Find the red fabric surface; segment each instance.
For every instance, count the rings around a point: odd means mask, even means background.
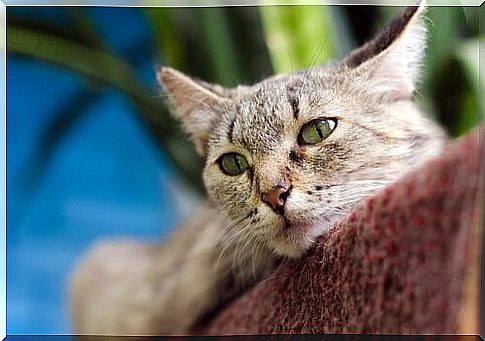
[[[420,169],[407,175],[397,182],[360,203],[350,215],[319,240],[316,246],[304,259],[286,264],[272,276],[258,284],[215,315],[204,330],[204,334],[320,333],[457,333],[463,298],[465,277],[470,255],[474,215],[478,214],[478,195],[479,163],[484,154],[479,148],[479,135],[483,133],[483,129],[473,132],[464,138],[449,143],[439,158],[431,160]]]

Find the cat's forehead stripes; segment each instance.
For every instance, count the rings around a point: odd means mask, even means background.
[[[234,108],[234,112],[229,122],[229,128],[226,135],[233,144],[240,144],[249,151],[256,154],[262,153],[267,154],[280,144],[288,125],[289,114],[293,115],[292,105],[288,101],[286,94],[282,89],[272,91],[266,88],[260,88],[250,95],[240,100]]]
[[[233,115],[229,120],[228,128],[228,132],[227,135],[229,140],[233,145],[234,143],[234,132],[233,134],[235,123],[236,115]]]
[[[300,113],[300,96],[303,84],[304,83],[299,80],[288,83],[288,81],[286,87],[287,94],[287,98],[292,108],[293,112],[293,116],[296,121],[299,117]]]
[[[302,74],[300,75],[261,83],[254,89],[238,99],[230,113],[229,117],[224,120],[223,124],[227,127],[225,130],[229,141],[234,144],[239,144],[253,153],[268,153],[275,150],[287,134],[294,122],[300,118],[302,107],[301,97],[302,95],[301,90],[305,83],[304,79],[307,75]]]
[[[289,100],[290,103],[293,111],[293,116],[295,120],[298,119],[300,111],[299,104],[299,98],[297,97],[290,97]]]

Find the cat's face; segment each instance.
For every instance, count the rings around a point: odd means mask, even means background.
[[[420,113],[412,101],[414,78],[409,60],[399,64],[400,56],[395,55],[408,50],[408,41],[417,41],[415,36],[407,37],[403,33],[413,34],[421,29],[411,30],[403,26],[397,40],[402,46],[390,41],[385,51],[364,52],[357,50],[342,63],[324,67],[316,67],[296,73],[271,78],[254,85],[226,90],[193,80],[173,70],[162,71],[160,77],[162,83],[174,98],[173,103],[206,161],[203,177],[209,197],[230,218],[224,242],[253,250],[259,248],[285,257],[298,257],[311,246],[314,240],[351,209],[357,201],[394,180],[411,166],[438,151],[441,132]],[[369,55],[365,62],[360,61],[357,66],[351,64],[362,57],[362,53]]]
[[[362,87],[358,75],[336,66],[328,68],[317,68],[301,73],[268,80],[249,88],[240,89],[233,97],[221,106],[208,141],[204,180],[208,193],[216,205],[226,211],[232,221],[237,221],[237,232],[249,226],[244,237],[266,244],[276,254],[295,257],[304,252],[321,233],[329,228],[338,218],[347,213],[358,200],[393,180],[413,163],[422,151],[415,146],[417,139],[429,139],[427,135],[432,129],[410,100],[389,103]]]

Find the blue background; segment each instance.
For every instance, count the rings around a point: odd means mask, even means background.
[[[190,199],[190,191],[186,196],[174,169],[147,130],[127,98],[115,89],[93,92],[87,89],[84,77],[44,62],[9,54],[7,61],[7,327],[7,334],[71,333],[70,324],[68,319],[67,278],[73,267],[96,239],[117,236],[130,236],[143,240],[161,240],[188,212],[179,204]],[[86,9],[96,27],[112,50],[135,67],[140,80],[157,94],[154,66],[158,61],[152,48],[152,33],[145,17],[138,8],[93,8]],[[50,155],[39,155],[38,145],[53,120],[78,98],[83,98],[82,105],[74,119],[74,123]],[[62,8],[10,8],[7,13],[26,18],[32,17],[62,27],[70,24]]]

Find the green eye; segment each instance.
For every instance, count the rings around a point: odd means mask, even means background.
[[[300,132],[299,137],[299,143],[302,144],[310,145],[318,143],[324,140],[332,133],[335,128],[337,124],[336,119],[319,119],[311,121],[303,126]]]
[[[229,153],[223,155],[219,160],[220,167],[223,172],[228,175],[232,175],[232,176],[241,174],[250,167],[246,158],[240,154],[234,153]]]

